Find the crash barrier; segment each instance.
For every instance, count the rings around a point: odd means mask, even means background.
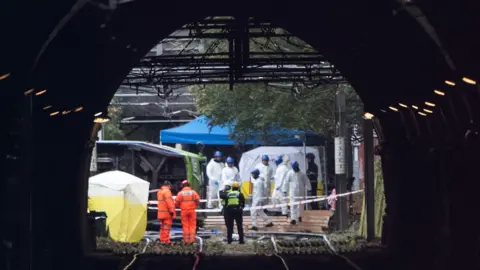
[[[294,202],[274,204],[271,204],[246,208],[243,210],[246,211],[261,209],[269,209],[282,207],[287,206],[306,204],[314,202],[318,202],[328,200],[334,200],[340,197],[349,196],[347,195],[363,192],[363,190],[354,191],[341,194],[337,194],[328,196],[320,196],[312,199],[302,200]],[[222,211],[219,209],[196,209],[196,212],[200,213],[204,212],[209,213],[219,213]],[[148,201],[149,205],[158,205],[158,201],[152,201]],[[149,206],[148,209],[158,209],[158,207]],[[281,199],[286,200],[290,199],[290,197],[284,197]],[[273,199],[275,200],[279,198],[274,197],[269,197],[269,199]],[[205,202],[209,200],[202,199],[201,202]],[[180,209],[176,209],[176,211],[180,211]],[[296,197],[299,198],[306,198],[304,197]]]

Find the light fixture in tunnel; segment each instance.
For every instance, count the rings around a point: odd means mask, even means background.
[[[110,119],[107,115],[107,117],[97,117],[94,119],[94,123],[105,123],[111,120]]]
[[[401,103],[399,103],[399,106],[406,108],[407,108],[409,107],[405,104]]]
[[[393,111],[398,111],[398,109],[392,106],[389,106],[388,108]]]
[[[50,113],[50,116],[54,116],[59,114],[59,111],[54,112]]]
[[[381,112],[386,113],[388,111],[381,109],[380,110]]]
[[[471,79],[466,77],[464,77],[462,78],[462,79],[465,83],[473,85],[477,84],[475,83],[477,82]]]
[[[42,90],[34,94],[37,96],[41,95],[47,92],[47,90],[45,89],[43,90]]]
[[[419,107],[415,105],[412,105],[412,109],[413,108],[417,110],[419,109]]]
[[[49,105],[44,107],[43,106],[43,110],[47,110],[51,108],[53,106]]]
[[[66,115],[70,113],[72,111],[70,110],[64,110],[63,112],[62,110],[62,115]]]
[[[445,93],[439,90],[434,90],[434,93],[438,95],[443,96],[445,95]]]
[[[448,85],[453,86],[457,85],[453,82],[448,80],[445,80],[445,83]]]
[[[30,89],[24,92],[25,97],[26,96],[30,94],[34,91],[33,87],[32,89]]]
[[[433,103],[429,102],[425,102],[425,105],[432,107],[433,107],[437,106]]]
[[[429,113],[433,113],[433,111],[427,109],[423,109],[423,111]]]
[[[133,116],[132,117],[128,117],[121,120],[123,121],[129,121],[135,119],[135,117]]]
[[[2,80],[7,79],[10,75],[10,73],[6,73],[1,75],[0,76],[0,80]]]
[[[103,112],[99,112],[94,115],[96,117],[97,117],[103,114]]]
[[[426,114],[422,112],[418,112],[419,115],[426,116]]]
[[[374,115],[368,112],[365,112],[363,116],[364,116],[365,119],[371,119],[375,116]]]
[[[74,112],[78,112],[83,110],[83,107],[80,106],[80,107],[75,108]]]

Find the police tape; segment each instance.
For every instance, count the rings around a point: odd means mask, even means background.
[[[312,199],[323,198],[326,196],[297,196],[299,197],[294,197],[294,199]],[[201,199],[200,202],[207,202],[209,201],[214,202],[221,201],[221,199]],[[148,204],[153,204],[157,205],[159,201],[155,200],[150,200],[149,199]],[[263,197],[259,198],[264,200],[267,199],[277,198],[275,197]],[[283,197],[283,199],[289,199],[290,197],[286,196],[288,197]],[[172,197],[175,201],[176,197],[177,196],[173,196]],[[250,193],[249,198],[253,196]]]
[[[295,197],[295,199],[305,198],[309,199],[323,197],[325,196],[298,196],[300,197]],[[149,193],[154,193],[160,190],[161,189],[153,189],[155,190],[150,190]],[[209,200],[207,199],[201,199],[200,202],[206,202]],[[273,197],[261,197],[261,199],[270,199]],[[219,201],[222,199],[212,199],[209,201]],[[156,204],[158,202],[153,200],[152,200],[148,202],[150,203],[151,202]],[[247,195],[250,197],[252,197],[252,194]],[[177,196],[173,196],[174,200],[176,197]]]
[[[365,190],[356,190],[358,191],[347,192],[347,193],[325,196],[321,196],[317,198],[313,199],[303,200],[293,202],[263,205],[264,206],[258,206],[245,208],[244,211],[256,210],[263,209],[271,209],[289,206],[305,204],[327,200],[334,199],[362,192]],[[196,209],[195,211],[198,213],[220,213],[222,209]],[[284,201],[290,197],[271,197],[272,200],[277,200]],[[149,204],[158,204],[158,201],[149,201]],[[149,207],[147,209],[158,210],[158,207]],[[176,211],[180,211],[180,209],[176,209]],[[216,202],[219,199],[215,199]],[[203,201],[208,201],[206,200],[200,200]],[[305,197],[300,197],[303,198]]]

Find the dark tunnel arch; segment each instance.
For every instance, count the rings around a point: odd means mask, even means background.
[[[322,10],[305,8],[302,2],[293,7],[279,8],[272,13],[271,3],[257,3],[256,10],[247,15],[269,20],[297,35],[323,53],[341,70],[358,92],[365,104],[366,110],[375,114],[385,136],[381,148],[386,179],[385,188],[387,195],[386,242],[396,252],[411,249],[408,253],[411,259],[418,252],[429,248],[432,244],[454,246],[461,242],[462,232],[453,230],[462,226],[459,220],[464,212],[458,211],[458,207],[467,205],[472,199],[464,199],[460,193],[474,194],[464,188],[459,191],[453,178],[467,179],[477,159],[468,159],[479,146],[474,137],[467,142],[464,137],[466,129],[476,132],[475,122],[471,123],[477,111],[469,113],[467,108],[478,104],[478,95],[472,91],[472,86],[462,83],[460,74],[450,69],[437,46],[415,19],[405,12],[392,13],[398,6],[386,1],[367,1],[371,5],[345,0],[325,3]],[[9,32],[19,46],[6,43],[10,50],[2,50],[1,73],[12,72],[8,79],[0,81],[0,87],[13,102],[2,109],[7,113],[16,108],[28,109],[29,103],[22,93],[29,88],[48,89],[47,95],[34,97],[33,123],[25,137],[34,139],[24,147],[26,152],[25,187],[33,189],[34,211],[34,232],[39,238],[35,245],[40,249],[54,248],[59,239],[50,240],[48,234],[53,232],[47,219],[53,217],[55,211],[67,211],[64,225],[70,228],[63,231],[74,239],[68,244],[73,251],[71,259],[76,260],[81,253],[85,223],[84,211],[89,148],[87,144],[92,130],[93,114],[106,108],[117,87],[135,62],[160,40],[182,25],[209,15],[230,13],[231,9],[204,2],[193,3],[188,11],[184,12],[177,6],[162,5],[157,1],[144,0],[124,4],[106,21],[106,12],[88,4],[77,12],[52,41],[32,72],[35,58],[54,26],[71,9],[72,1],[62,1],[62,7],[41,3],[32,3],[31,8],[21,20],[9,18],[24,31],[21,37]],[[413,117],[407,112],[381,112],[400,103],[421,105],[426,101],[434,102],[443,111],[427,117]],[[70,110],[82,105],[83,111],[62,117],[51,117],[41,109],[49,104],[61,110]],[[411,194],[416,189],[427,190],[420,200],[425,209],[415,209],[416,204],[404,199],[403,194]],[[441,197],[440,204],[447,204],[459,199],[448,211],[434,211],[436,197]],[[469,241],[469,251],[463,254],[453,251],[454,258],[466,258],[479,247]],[[448,94],[448,99],[433,95],[433,89],[441,89]],[[410,247],[411,234],[417,236],[415,249]],[[444,80],[456,81],[457,85],[453,88],[446,86]],[[54,198],[44,198],[46,194],[52,195],[54,191],[63,191]],[[432,251],[428,258],[442,257]],[[314,32],[305,25],[319,26]],[[454,232],[445,235],[445,227]],[[41,16],[48,11],[50,15],[47,19]],[[472,191],[480,185],[471,183]],[[415,184],[406,184],[404,178]],[[157,31],[154,35],[149,29]]]

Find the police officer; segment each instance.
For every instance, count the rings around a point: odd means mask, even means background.
[[[227,226],[226,214],[225,209],[226,200],[228,192],[231,190],[232,186],[231,187],[232,183],[230,182],[226,182],[225,185],[224,189],[219,192],[219,196],[221,199],[221,212],[220,212],[224,217],[225,226]]]
[[[311,190],[311,195],[313,196],[317,196],[318,173],[318,166],[314,163],[315,155],[312,153],[307,153],[306,156],[308,166],[307,169],[306,174],[309,180],[310,180]],[[313,210],[317,210],[319,209],[318,202],[312,202],[311,205]]]
[[[228,244],[232,244],[232,238],[234,221],[237,225],[237,227],[239,238],[239,243],[244,245],[243,218],[243,209],[245,205],[245,199],[243,195],[239,190],[240,183],[236,181],[232,183],[232,188],[228,192],[220,194],[225,200],[225,205],[224,207],[225,211],[225,215],[227,230],[227,240]]]

